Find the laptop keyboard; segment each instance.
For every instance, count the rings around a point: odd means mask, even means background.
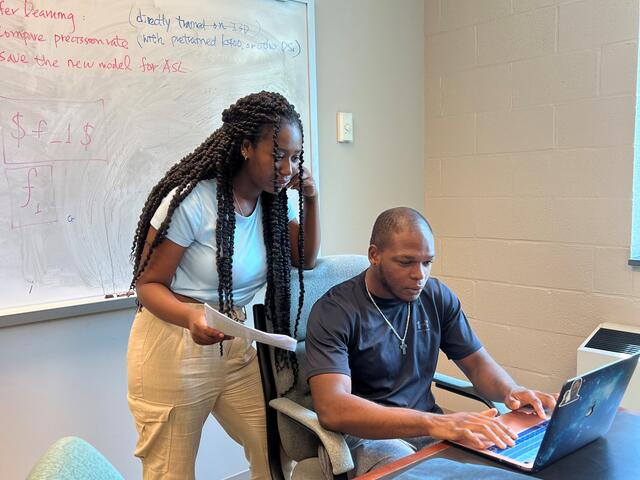
[[[522,462],[528,461],[533,463],[540,446],[549,421],[547,420],[520,433],[514,446],[501,449],[494,445],[486,450],[494,452],[515,460]]]

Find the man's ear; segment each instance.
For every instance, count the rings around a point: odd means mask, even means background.
[[[379,262],[379,250],[377,246],[373,244],[371,244],[368,249],[368,258],[372,266],[377,266]]]

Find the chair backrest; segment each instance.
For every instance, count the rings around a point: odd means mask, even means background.
[[[308,316],[314,303],[332,287],[359,274],[369,266],[368,258],[363,255],[337,255],[318,258],[315,268],[304,272],[304,302],[297,333],[298,344],[296,354],[299,366],[298,379],[292,391],[285,396],[303,406],[313,410],[313,404],[304,373],[306,366],[305,344]],[[267,411],[267,432],[277,429],[280,444],[288,457],[296,461],[317,456],[318,443],[314,435],[283,415]],[[293,375],[290,369],[276,370],[274,358],[274,348],[258,343],[258,351],[260,359],[266,403],[291,387]],[[291,321],[292,327],[297,314],[298,300],[300,294],[296,271],[292,271],[291,292]],[[256,327],[269,332],[273,331],[272,325],[264,319],[263,309],[261,305],[254,309],[254,319]],[[279,451],[275,449],[275,445],[270,445],[270,457],[277,455]],[[270,442],[275,441],[272,436]]]

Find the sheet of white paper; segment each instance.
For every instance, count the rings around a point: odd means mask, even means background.
[[[290,336],[278,334],[271,334],[249,327],[237,322],[216,310],[209,305],[205,303],[205,317],[208,325],[222,332],[227,335],[249,339],[274,346],[291,351],[295,351],[297,341]]]

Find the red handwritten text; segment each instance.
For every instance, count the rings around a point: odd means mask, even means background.
[[[44,54],[40,54],[33,57],[36,63],[39,67],[58,68],[59,68],[58,60],[56,59],[51,59],[47,58]]]
[[[148,60],[145,56],[143,56],[140,63],[139,68],[141,72],[146,73],[150,73],[159,72],[168,74],[173,73],[187,73],[182,67],[182,61],[172,61],[169,59],[164,58],[161,64],[152,62]]]
[[[148,61],[145,56],[143,56],[140,63],[140,71],[144,73],[145,72],[155,72],[157,68],[159,65],[155,63],[151,62]]]
[[[63,34],[54,34],[54,44],[57,49],[60,44],[68,44],[66,43],[82,45],[104,45],[119,48],[128,49],[128,40],[121,38],[117,35],[111,38],[101,38],[82,36]]]
[[[115,56],[113,61],[105,62],[98,62],[98,66],[103,69],[108,70],[126,70],[130,71],[132,70],[130,66],[131,62],[131,59],[129,55],[125,55],[122,60],[118,60]]]
[[[35,8],[33,1],[28,0],[24,0],[24,16],[27,18],[31,17],[38,18],[51,19],[69,21],[72,28],[70,32],[71,33],[75,32],[76,27],[75,20],[75,14],[72,12],[66,12],[58,10],[48,9],[41,9]]]
[[[5,6],[5,2],[4,0],[0,0],[0,15],[11,16],[15,15],[19,9],[20,8],[13,8]]]
[[[91,69],[94,67],[95,63],[94,61],[78,60],[73,59],[68,57],[67,62],[67,67],[69,68],[80,69]]]
[[[36,168],[34,167],[33,167],[28,170],[27,177],[27,186],[21,188],[27,190],[28,195],[26,200],[24,204],[20,205],[20,208],[24,208],[28,206],[31,200],[31,190],[35,187],[31,185],[31,176],[32,172],[37,177],[38,173]],[[35,212],[38,213],[40,212]]]
[[[107,161],[108,154],[106,141],[104,104],[103,100],[73,102],[53,100],[44,100],[37,103],[40,108],[33,109],[32,100],[28,101],[28,111],[23,110],[24,100],[5,97],[0,97],[0,124],[3,130],[3,147],[0,151],[0,164],[23,164],[48,163],[52,161]],[[66,59],[60,60],[64,68]],[[65,112],[64,116],[59,114]]]
[[[18,53],[8,52],[4,50],[0,50],[0,63],[17,64],[29,64],[29,62],[26,55],[22,53]]]
[[[181,61],[173,62],[168,59],[165,59],[162,71],[164,73],[186,73],[182,68],[182,63]]]
[[[26,46],[28,42],[44,42],[45,40],[44,35],[39,33],[34,33],[22,30],[17,30],[13,31],[7,30],[0,30],[0,38],[18,39],[23,41]]]

